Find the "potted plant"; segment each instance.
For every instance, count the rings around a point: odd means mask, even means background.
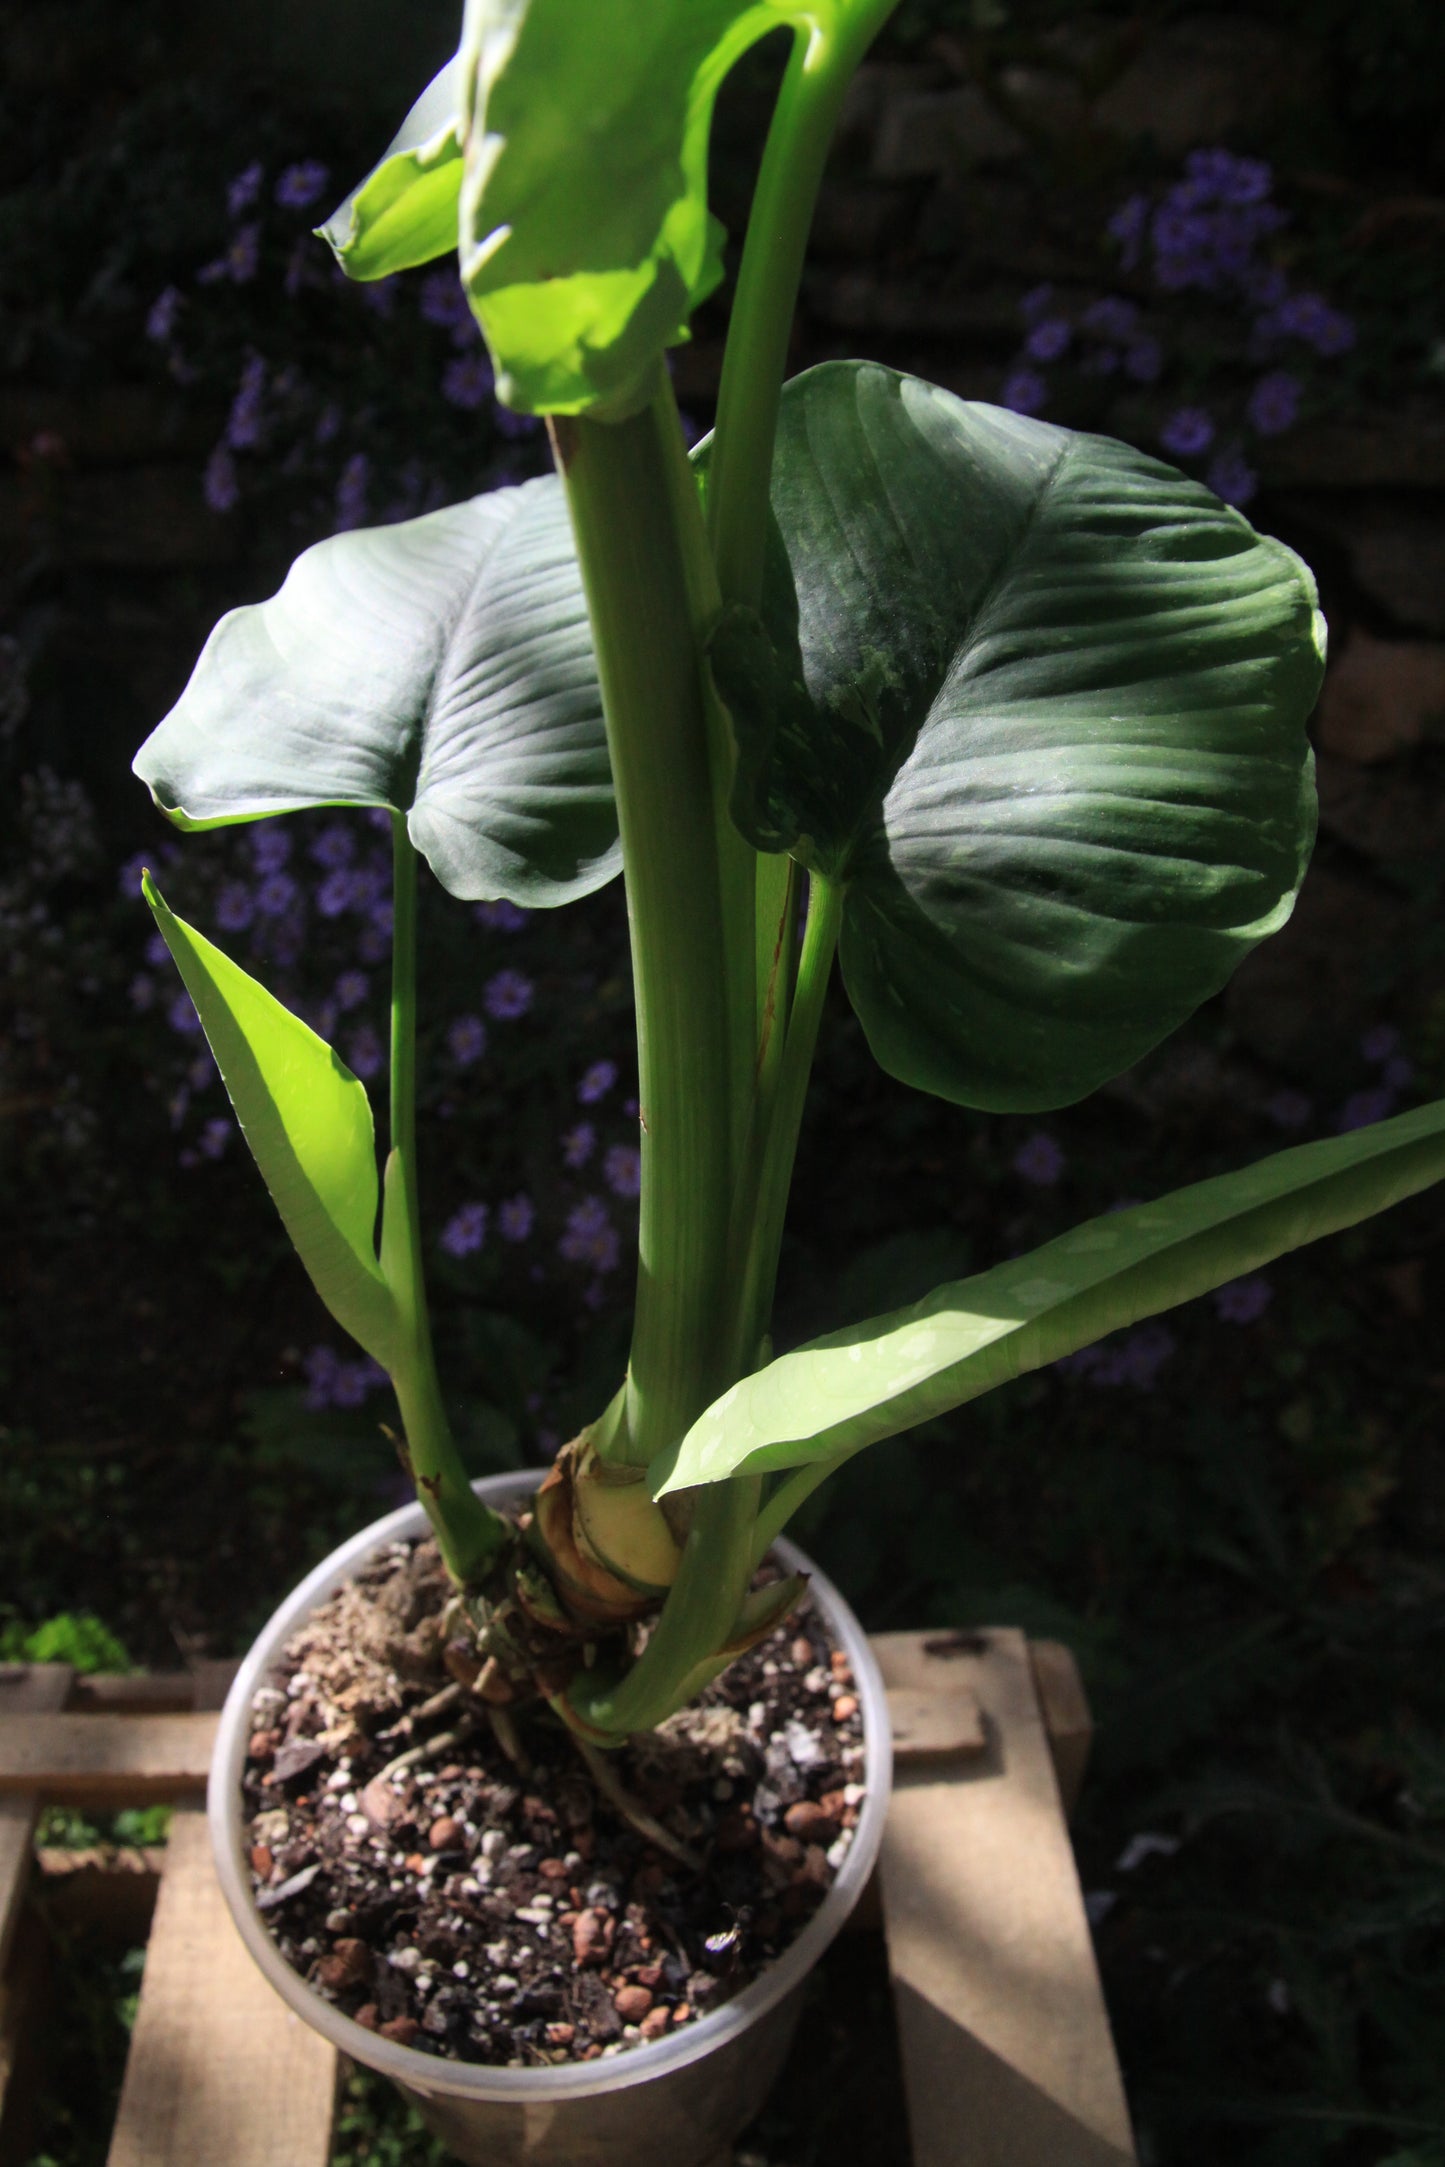
[[[1445,1107],[1432,1106],[1116,1213],[896,1311],[775,1356],[769,1320],[794,1151],[833,957],[877,1059],[903,1081],[975,1109],[1036,1110],[1076,1101],[1160,1042],[1290,913],[1314,834],[1308,719],[1323,669],[1323,628],[1307,568],[1193,480],[1128,447],[975,404],[873,364],[835,362],[782,381],[811,205],[846,84],[891,0],[659,0],[644,12],[605,0],[472,0],[458,54],[324,231],[349,275],[376,279],[454,249],[506,402],[548,418],[558,473],[388,528],[343,533],[305,552],[271,601],[227,616],[135,767],[178,826],[200,828],[325,804],[388,817],[396,864],[389,1139],[380,1183],[368,1096],[328,1046],[145,886],[263,1174],[323,1302],[394,1382],[405,1456],[440,1555],[430,1620],[450,1681],[393,1728],[404,1742],[430,1709],[442,1760],[474,1720],[525,1770],[532,1733],[569,1741],[624,1823],[677,1864],[678,1833],[619,1770],[622,1747],[666,1727],[788,1618],[806,1583],[795,1553],[758,1579],[799,1501],[855,1451],[1413,1193],[1445,1173]],[[424,1294],[414,1112],[417,853],[454,896],[558,905],[624,873],[636,999],[642,1175],[636,1304],[627,1376],[511,1519],[470,1486],[448,1428]],[[564,2023],[525,2070],[445,2061],[411,2017],[383,2038],[310,1993],[314,2018],[414,2090],[463,2157],[702,2159],[739,2127],[779,2039],[792,1955],[709,2017],[658,2026],[602,2068],[568,2062]],[[737,278],[715,433],[687,457],[663,358],[722,275],[721,236],[706,206],[707,137],[718,83],[745,49],[776,28],[793,32]],[[383,1521],[296,1591],[244,1669],[226,1716],[213,1796],[221,1864],[244,1933],[290,1994],[310,1992],[274,1953],[251,1893],[274,1919],[296,1874],[240,1830],[239,1781],[260,1688],[288,1635],[393,1550],[399,1525]],[[881,1711],[868,1714],[868,1765],[830,1916],[847,1907],[877,1839],[887,1756]],[[343,1906],[295,1957],[335,2000],[349,1964],[372,1976]],[[829,1597],[835,1715],[870,1676],[865,1644]],[[249,1780],[282,1795],[316,1758],[262,1723]],[[331,1779],[362,1844],[376,1829],[342,1762]],[[569,1887],[572,1934],[600,1933],[585,1888]],[[441,1812],[430,1834],[443,1858],[462,1822]],[[378,1783],[426,1757],[426,1743],[393,1754]],[[794,1948],[813,1954],[831,1926],[821,1913]]]

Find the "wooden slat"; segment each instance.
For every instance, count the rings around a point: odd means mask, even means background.
[[[976,1697],[967,1687],[950,1682],[936,1691],[904,1686],[890,1688],[887,1696],[896,1765],[983,1750],[987,1742],[982,1713]]]
[[[0,1723],[0,1798],[36,1791],[52,1802],[82,1804],[97,1811],[185,1797],[204,1790],[215,1729],[214,1714],[68,1714],[5,1717]]]
[[[33,1786],[17,1786],[14,1795],[0,1797],[0,1976],[4,1972],[28,1878],[40,1798]],[[0,1669],[0,1735],[19,1730],[43,1714],[63,1707],[72,1679],[69,1666],[54,1664]]]
[[[205,1818],[201,1810],[184,1806],[173,1816],[164,1874],[149,1943],[132,2042],[108,2167],[310,2167],[324,2167],[329,2154],[338,2065],[335,2050],[291,2012],[261,1975],[232,1924],[214,1875]]]
[[[1029,1655],[1033,1679],[1065,1811],[1071,1818],[1077,1804],[1092,1747],[1093,1721],[1073,1651],[1063,1643],[1045,1640],[1029,1640]]]
[[[989,1740],[985,1752],[899,1767],[881,1857],[885,1921],[908,2098],[915,2167],[1134,2167],[1136,2155],[1050,1751],[1022,1633],[1000,1630],[945,1642],[920,1634],[879,1635],[872,1643],[889,1687],[967,1686],[977,1695]]]

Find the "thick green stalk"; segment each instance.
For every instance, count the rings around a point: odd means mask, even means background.
[[[609,1456],[641,1466],[678,1439],[722,1385],[720,1330],[733,1150],[726,959],[710,750],[696,618],[699,597],[711,590],[706,540],[669,387],[662,371],[649,407],[619,424],[569,419],[552,425],[592,622],[623,850],[636,1008],[642,1136],[638,1287],[624,1421]]]
[[[409,1470],[438,1538],[444,1563],[462,1586],[478,1579],[505,1539],[507,1525],[473,1494],[452,1438],[437,1378],[425,1292],[416,1175],[415,1114],[416,960],[416,855],[408,837],[404,816],[393,813],[394,916],[390,1088],[390,1149],[385,1170],[381,1264],[397,1306],[401,1328],[392,1377],[405,1430]]]
[[[841,106],[854,70],[897,0],[872,0],[835,31],[799,31],[779,95],[755,190],[726,347],[708,486],[708,524],[723,599],[756,607],[760,597],[772,452],[794,308],[816,197]]]
[[[816,875],[810,877],[807,915],[787,1031],[768,1115],[759,1137],[753,1196],[747,1200],[743,1221],[745,1245],[732,1294],[731,1376],[735,1377],[754,1367],[758,1345],[768,1329],[793,1168],[811,1068],[842,916],[843,889]]]

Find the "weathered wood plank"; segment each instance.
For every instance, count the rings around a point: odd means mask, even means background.
[[[204,1791],[215,1730],[215,1715],[208,1713],[140,1714],[63,1714],[0,1718],[0,1798],[33,1792],[52,1802],[82,1804],[102,1810],[178,1798]]]
[[[901,1763],[984,1750],[987,1743],[982,1714],[977,1698],[967,1687],[950,1682],[935,1691],[905,1686],[890,1687],[887,1697],[896,1763]]]
[[[0,1797],[0,1976],[4,1973],[28,1878],[40,1798],[33,1787],[17,1786],[15,1795]],[[64,1706],[72,1675],[68,1665],[49,1664],[0,1668],[0,1735]]]
[[[213,1872],[205,1816],[198,1808],[182,1807],[173,1818],[121,2101],[107,2167],[276,2167],[325,2167],[330,2147],[338,2067],[336,2051],[289,2010],[258,1970],[234,1928]]]
[[[1028,1649],[1033,1680],[1066,1816],[1072,1817],[1081,1790],[1093,1742],[1093,1720],[1073,1651],[1062,1642],[1029,1640]]]
[[[904,1764],[898,1770],[881,1859],[885,1922],[908,2095],[915,2167],[1133,2167],[1136,2156],[1049,1745],[1022,1633],[1000,1630],[978,1635],[891,1634],[872,1643],[889,1687],[968,1686],[978,1697],[988,1741],[985,1751],[943,1762]]]

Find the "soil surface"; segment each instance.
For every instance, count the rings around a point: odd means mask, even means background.
[[[434,1543],[392,1545],[308,1619],[253,1702],[253,1734],[243,1781],[255,1899],[283,1955],[311,1986],[362,2025],[403,2044],[458,2060],[516,2067],[593,2060],[663,2036],[730,1999],[785,1950],[816,1909],[850,1848],[864,1794],[861,1712],[848,1664],[810,1598],[681,1714],[606,1759],[610,1774],[697,1866],[690,1871],[602,1797],[565,1729],[550,1714],[519,1724],[508,1742],[443,1668],[441,1614],[449,1589]]]

